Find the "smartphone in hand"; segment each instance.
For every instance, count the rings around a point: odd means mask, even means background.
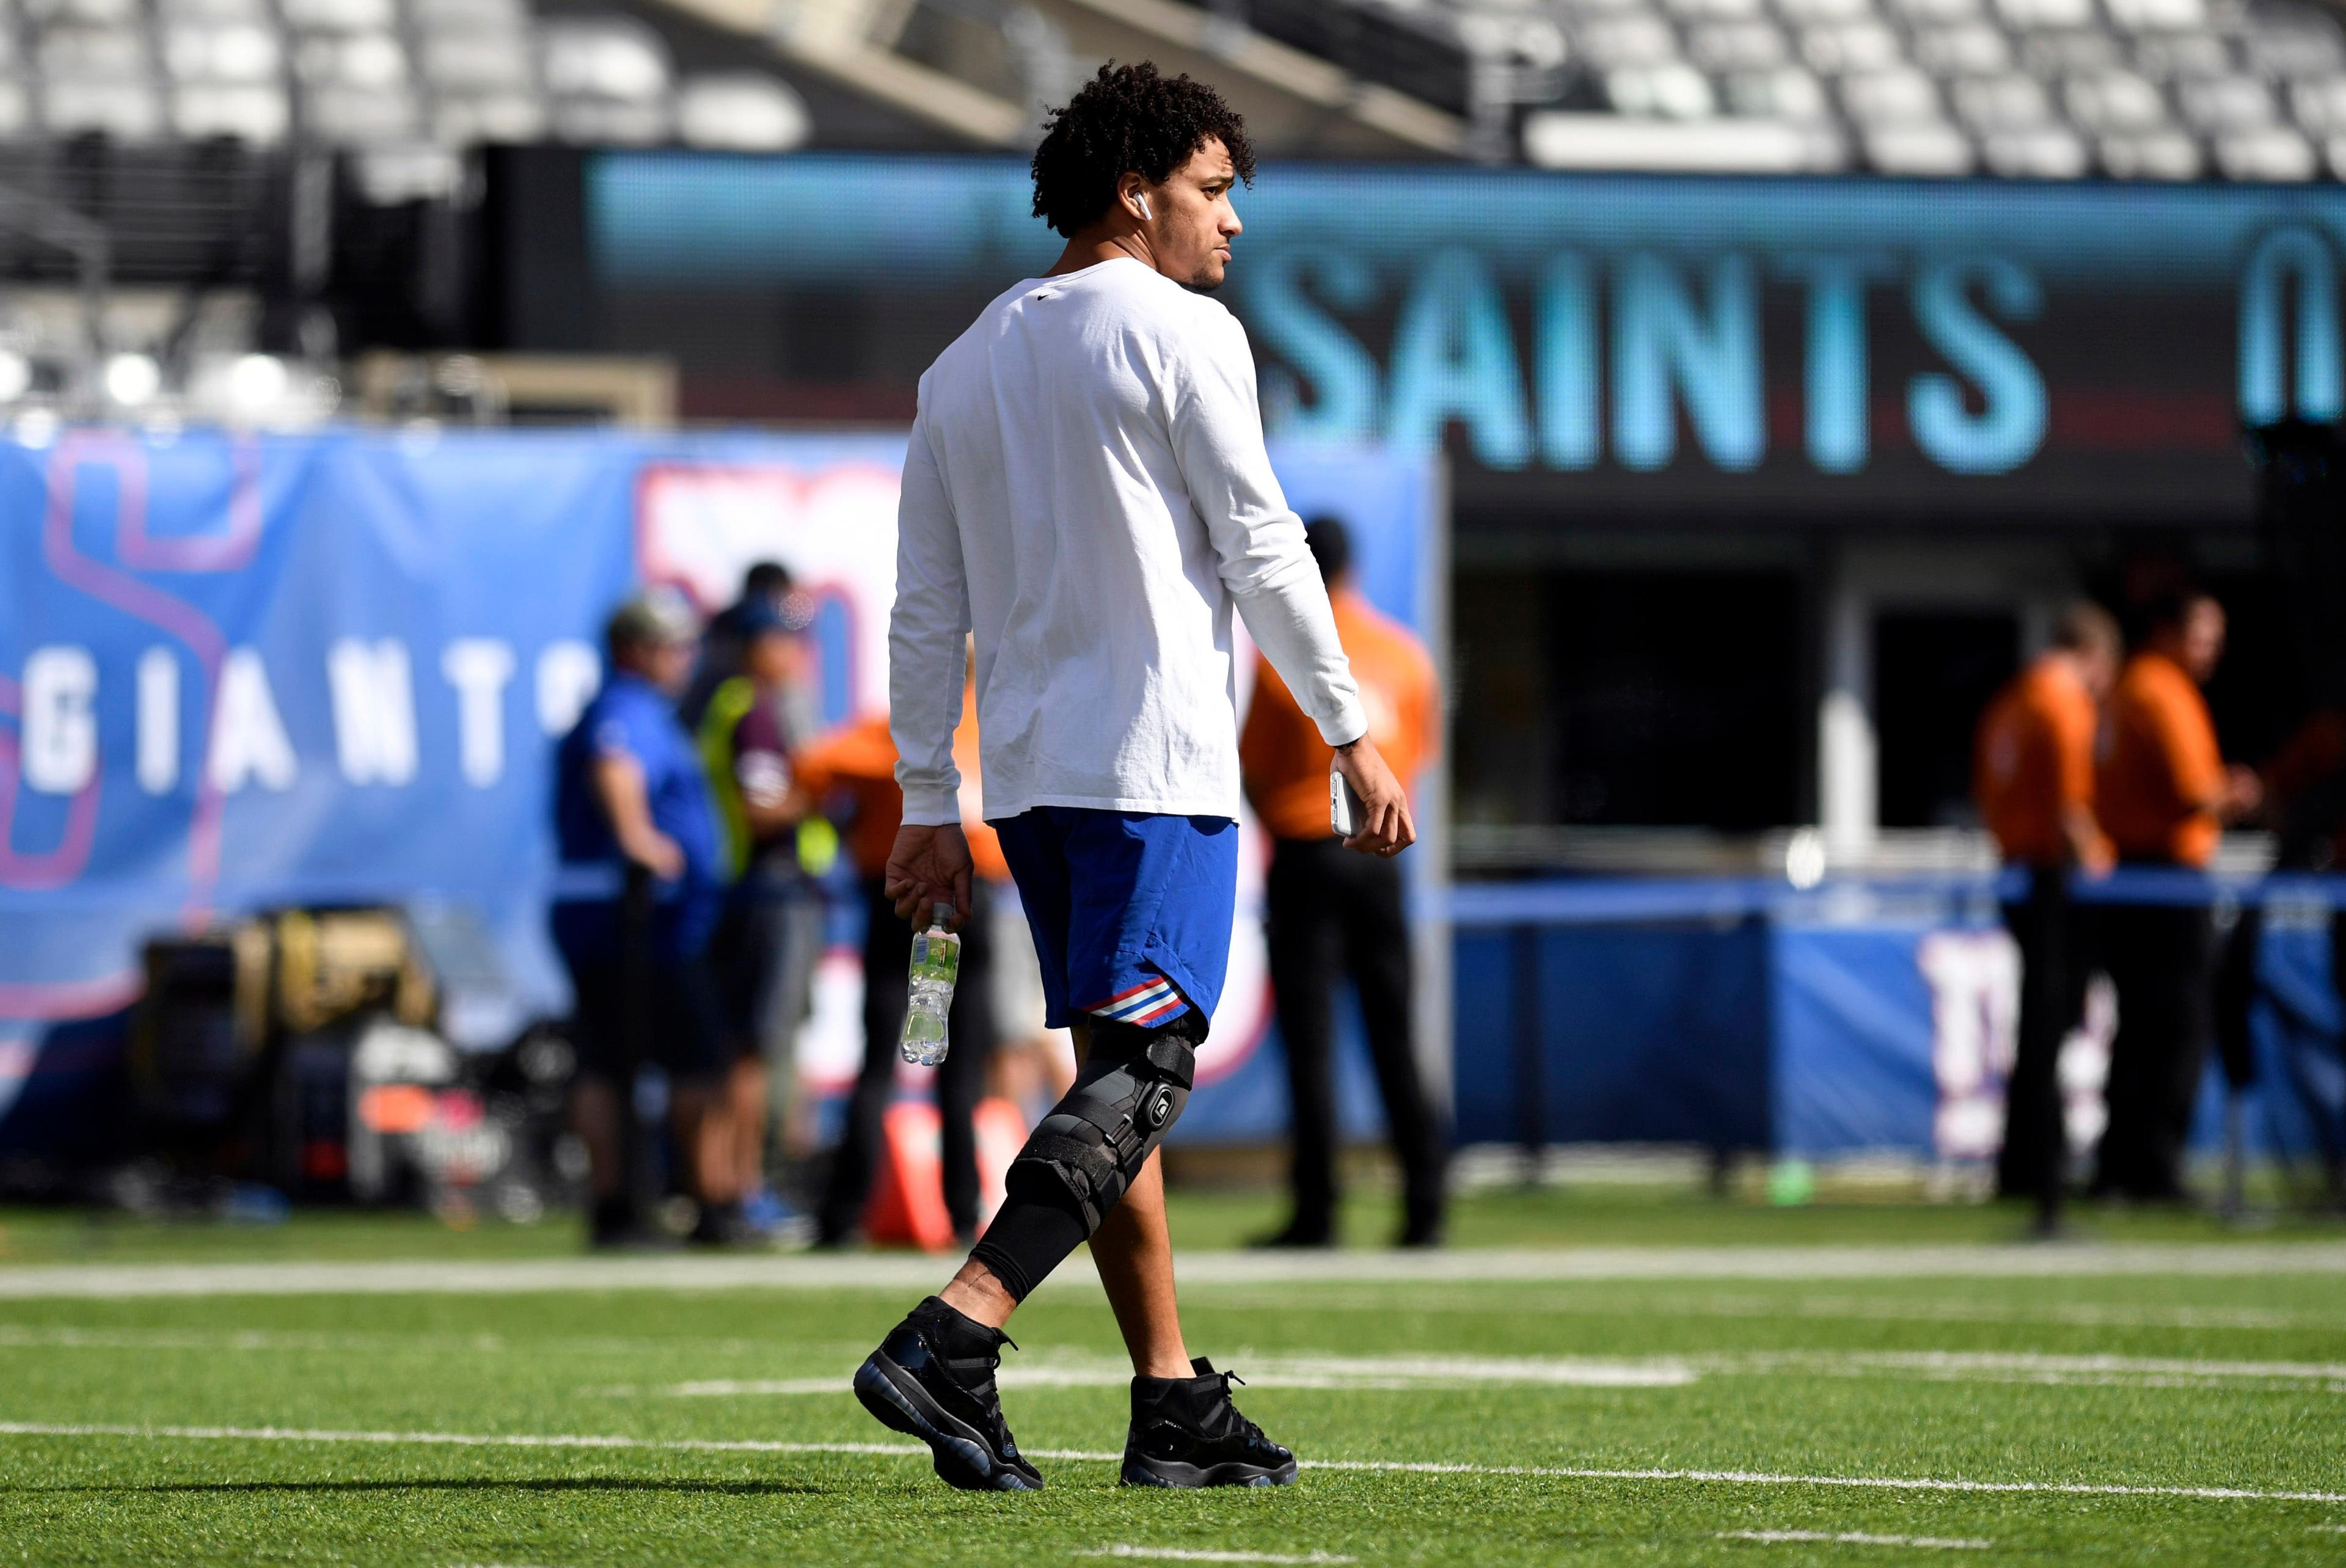
[[[1330,780],[1331,830],[1340,839],[1350,839],[1361,831],[1364,823],[1365,804],[1341,770],[1331,768]]]

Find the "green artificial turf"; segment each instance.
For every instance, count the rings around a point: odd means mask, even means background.
[[[2025,1233],[2027,1212],[2013,1205],[1846,1201],[1778,1207],[1740,1196],[1721,1200],[1694,1186],[1623,1184],[1483,1191],[1454,1204],[1450,1240],[1460,1247],[1769,1246],[1949,1244],[2009,1241]],[[0,1266],[66,1262],[352,1261],[414,1257],[483,1258],[571,1256],[577,1250],[577,1221],[559,1214],[531,1227],[487,1220],[460,1230],[420,1212],[301,1211],[278,1225],[159,1221],[110,1211],[0,1207]],[[2081,1237],[2116,1242],[2205,1242],[2236,1237],[2263,1240],[2346,1236],[2340,1224],[2278,1212],[2238,1231],[2188,1210],[2088,1208],[2074,1216]],[[1226,1249],[1276,1228],[1284,1217],[1282,1202],[1264,1191],[1209,1189],[1176,1191],[1171,1197],[1176,1241],[1185,1248]],[[1340,1228],[1348,1245],[1372,1247],[1389,1240],[1399,1224],[1397,1205],[1390,1198],[1362,1194],[1344,1203]]]
[[[1032,1564],[1113,1561],[1137,1549],[1382,1563],[2335,1563],[2346,1560],[2346,1502],[1889,1490],[1801,1483],[1504,1473],[1504,1466],[2346,1492],[2346,1279],[2285,1269],[2260,1275],[1190,1285],[1184,1297],[1191,1349],[1261,1377],[1240,1406],[1307,1459],[1474,1466],[1443,1471],[1307,1469],[1292,1489],[1187,1495],[1117,1490],[1112,1463],[1050,1459],[1040,1495],[964,1496],[934,1481],[923,1454],[737,1451],[678,1442],[895,1443],[844,1391],[853,1364],[909,1303],[901,1290],[582,1291],[553,1294],[0,1299],[0,1563],[733,1563]],[[1464,1206],[1461,1237],[1520,1245],[1935,1243],[2008,1237],[2012,1213],[1882,1207],[1783,1212],[1662,1193],[1492,1196]],[[446,1234],[424,1223],[307,1217],[276,1231],[112,1229],[97,1243],[77,1222],[17,1211],[0,1216],[11,1262],[515,1255],[568,1249],[561,1227]],[[1093,1290],[1046,1290],[1019,1314],[1005,1373],[1063,1378],[1006,1387],[1008,1415],[1029,1451],[1119,1449],[1126,1410],[1114,1326]],[[1178,1233],[1227,1239],[1273,1217],[1260,1199],[1184,1197]],[[633,1439],[626,1448],[315,1441],[329,1433]],[[2126,1240],[2221,1240],[2203,1220],[2104,1216],[2090,1222]],[[1985,1549],[1748,1539],[1788,1531],[1991,1543]],[[155,1434],[158,1428],[276,1430],[296,1439]],[[822,1392],[739,1391],[744,1383],[827,1381]],[[1373,1203],[1352,1217],[1366,1238],[1387,1219]],[[1647,1380],[1589,1387],[1591,1370]],[[70,1435],[23,1427],[139,1428]]]

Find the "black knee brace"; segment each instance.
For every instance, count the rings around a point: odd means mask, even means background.
[[[1088,1053],[1071,1089],[1035,1129],[1007,1172],[1006,1186],[1013,1195],[1040,1187],[1060,1190],[1080,1209],[1086,1237],[1095,1231],[1120,1199],[1187,1104],[1194,1078],[1195,1043],[1203,1038],[1206,1021],[1194,1008],[1168,1024],[1155,1029],[1101,1020],[1092,1022]]]

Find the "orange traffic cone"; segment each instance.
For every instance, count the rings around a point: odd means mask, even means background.
[[[982,1233],[1004,1202],[1007,1169],[1025,1143],[1029,1131],[1019,1107],[1008,1099],[997,1096],[982,1100],[974,1111],[975,1150],[980,1186],[979,1229]]]
[[[931,1252],[947,1250],[954,1244],[953,1226],[942,1195],[941,1119],[933,1104],[925,1099],[898,1101],[884,1113],[882,1157],[865,1217],[865,1232],[875,1245],[912,1245]],[[980,1230],[989,1222],[1003,1202],[1007,1170],[1029,1132],[1016,1105],[996,1096],[980,1102],[974,1115],[980,1194]]]
[[[865,1215],[865,1234],[878,1245],[911,1245],[933,1253],[949,1249],[954,1241],[953,1227],[944,1201],[941,1175],[940,1117],[933,1104],[925,1100],[898,1100],[884,1113],[879,1168]]]

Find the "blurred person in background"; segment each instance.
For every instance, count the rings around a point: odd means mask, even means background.
[[[846,796],[852,803],[846,841],[863,888],[866,921],[863,948],[865,1051],[817,1217],[816,1246],[836,1248],[855,1239],[883,1147],[885,1113],[894,1093],[902,1028],[909,999],[909,968],[913,929],[883,890],[884,871],[903,819],[903,795],[894,776],[898,755],[885,714],[870,717],[809,748],[801,761],[801,789],[811,800]],[[980,1198],[974,1117],[995,1042],[990,886],[1008,876],[994,834],[967,812],[974,823],[966,829],[976,872],[971,920],[964,926],[959,973],[948,1022],[950,1050],[935,1074],[943,1187],[955,1235],[965,1242],[975,1238]],[[974,759],[976,740],[974,700],[966,706],[954,746]],[[924,930],[930,917],[924,910],[916,916]]]
[[[997,1039],[988,1093],[1017,1105],[1027,1126],[1035,1125],[1071,1086],[1076,1071],[1070,1029],[1047,1026],[1048,1001],[1032,932],[1013,881],[1005,880],[992,888],[994,958],[993,973]]]
[[[699,659],[679,707],[688,724],[699,728],[714,692],[726,681],[740,674],[755,630],[768,616],[781,615],[808,618],[805,605],[794,593],[792,574],[778,561],[761,560],[746,568],[737,600],[709,618],[703,631]],[[801,713],[790,715],[790,722],[801,722],[807,716]]]
[[[2224,609],[2205,593],[2178,588],[2159,595],[2145,616],[2144,636],[2111,694],[2096,790],[2096,813],[2123,865],[2201,871],[2212,862],[2223,826],[2257,809],[2262,791],[2253,772],[2224,764],[2201,687],[2221,660],[2226,631]],[[2092,1186],[2095,1196],[2167,1203],[2182,1199],[2181,1158],[2210,1035],[2215,955],[2212,914],[2204,901],[2187,903],[2112,903],[2101,916],[2105,963],[2117,993],[2118,1020],[2106,1094],[2108,1114]]]
[[[2004,906],[2004,918],[2020,952],[2022,967],[2016,1054],[2007,1091],[2005,1130],[1997,1171],[1999,1196],[2035,1201],[2039,1232],[2057,1229],[2066,1176],[2066,1137],[2057,1069],[2061,1045],[2080,1018],[2089,972],[2081,915],[2069,896],[2071,872],[2105,876],[2115,863],[2115,852],[2093,814],[2094,768],[2100,705],[2116,678],[2122,641],[2116,619],[2097,606],[2081,600],[2063,611],[2050,647],[1996,696],[1982,718],[1975,743],[1974,783],[1976,802],[2006,864],[2026,871],[2026,895]]]
[[[1335,989],[1344,977],[1352,982],[1404,1188],[1401,1246],[1429,1247],[1441,1241],[1444,1207],[1443,1134],[1414,1052],[1412,943],[1401,871],[1392,860],[1350,853],[1331,831],[1329,778],[1335,755],[1267,658],[1257,657],[1253,697],[1239,745],[1246,793],[1275,843],[1266,894],[1270,971],[1287,1061],[1292,1118],[1292,1217],[1285,1228],[1257,1242],[1267,1247],[1317,1247],[1333,1245],[1339,1196],[1333,1078]],[[1432,658],[1411,632],[1378,612],[1352,585],[1350,536],[1340,520],[1322,516],[1307,524],[1306,541],[1329,591],[1339,640],[1349,657],[1372,738],[1404,789],[1410,788],[1439,734],[1440,698]]]
[[[627,600],[607,623],[609,677],[557,748],[555,824],[560,866],[550,916],[552,933],[574,982],[578,1064],[570,1113],[589,1156],[594,1245],[612,1247],[639,1238],[634,1193],[625,1189],[635,1069],[657,1064],[668,1074],[675,1134],[706,1237],[719,1233],[738,1198],[729,1126],[717,1095],[724,1027],[708,950],[722,909],[725,877],[719,824],[699,756],[674,706],[693,668],[698,627],[688,605],[669,591],[652,590]],[[630,866],[652,879],[648,929],[633,930],[625,891]]]
[[[812,977],[823,938],[824,903],[814,878],[826,869],[836,840],[794,788],[795,758],[806,742],[793,721],[807,678],[806,616],[797,598],[749,596],[734,609],[740,670],[711,690],[699,728],[699,743],[723,829],[726,866],[734,879],[714,947],[726,999],[730,1060],[724,1096],[731,1125],[736,1185],[742,1195],[738,1240],[771,1237],[794,1222],[796,1214],[774,1194],[767,1176],[767,1130],[775,1082],[790,1084],[795,1034],[810,1009]]]

